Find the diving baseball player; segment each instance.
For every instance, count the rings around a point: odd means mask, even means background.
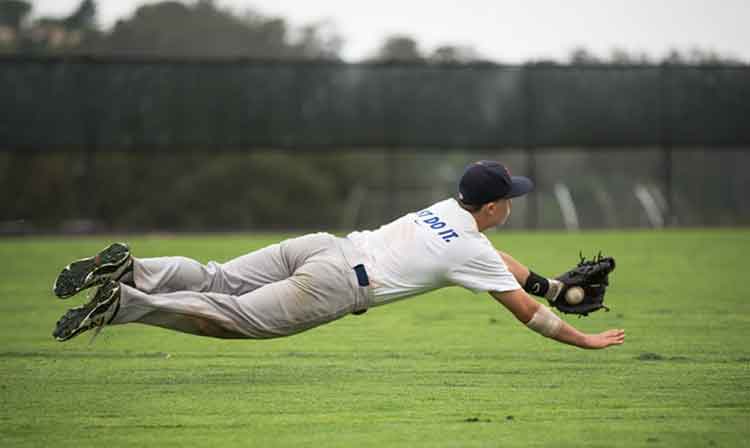
[[[76,261],[64,268],[53,285],[55,295],[65,299],[89,287],[99,286],[90,302],[65,313],[58,322],[52,336],[63,342],[88,330],[136,322],[199,335],[221,338],[274,338],[295,334],[352,314],[451,285],[458,285],[472,291],[489,293],[528,328],[554,340],[584,348],[596,349],[624,343],[624,330],[615,329],[596,334],[584,334],[562,320],[546,306],[531,298],[527,292],[543,297],[561,311],[583,314],[602,308],[607,276],[615,266],[611,258],[586,261],[557,279],[548,279],[533,272],[510,256],[495,249],[482,231],[505,223],[511,212],[512,198],[526,194],[534,188],[531,179],[511,175],[503,165],[492,161],[479,161],[468,166],[460,180],[458,197],[447,199],[400,218],[373,231],[354,232],[343,238],[326,233],[311,234],[280,242],[221,264],[210,261],[206,266],[186,257],[135,258],[126,244],[114,243],[93,257]],[[578,287],[585,297],[568,304],[566,292]]]

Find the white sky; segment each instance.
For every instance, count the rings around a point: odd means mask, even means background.
[[[542,58],[565,59],[572,48],[583,46],[602,56],[608,55],[615,46],[631,51],[643,51],[658,59],[673,47],[685,50],[694,47],[712,50],[750,62],[750,0],[411,0],[379,0],[366,2],[350,0],[217,0],[216,4],[240,13],[250,8],[264,15],[283,17],[293,26],[331,19],[345,42],[342,55],[349,61],[357,61],[372,55],[385,36],[399,33],[412,36],[419,42],[421,50],[430,51],[439,45],[448,43],[473,46],[482,56],[500,62],[513,63]],[[100,24],[109,29],[118,18],[130,17],[139,4],[157,2],[140,0],[97,0]],[[34,4],[33,17],[69,14],[81,0],[29,0]]]

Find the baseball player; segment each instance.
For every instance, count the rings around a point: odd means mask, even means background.
[[[316,233],[286,240],[221,264],[212,261],[205,265],[186,257],[135,258],[126,244],[114,243],[93,257],[75,261],[63,269],[54,284],[54,293],[61,298],[68,298],[89,287],[99,286],[90,302],[65,313],[57,323],[53,336],[62,342],[91,329],[101,330],[104,326],[136,322],[203,336],[259,339],[289,336],[352,314],[362,314],[369,309],[451,285],[458,285],[475,292],[487,292],[530,329],[554,340],[586,349],[597,349],[624,343],[624,330],[615,329],[596,334],[585,334],[563,321],[546,306],[531,298],[526,292],[548,299],[552,304],[565,302],[561,297],[572,284],[538,275],[508,255],[495,249],[482,232],[506,222],[511,212],[512,198],[531,192],[534,183],[528,178],[510,175],[505,166],[493,161],[481,161],[469,165],[460,179],[458,197],[443,200],[424,209],[404,216],[373,231],[352,232],[344,238],[325,233]],[[600,293],[585,292],[599,302],[583,311],[601,308],[608,269],[595,285]],[[585,274],[591,271],[587,265],[576,272]]]

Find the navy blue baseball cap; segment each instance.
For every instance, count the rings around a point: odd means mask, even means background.
[[[480,161],[469,164],[459,182],[459,198],[463,203],[471,205],[480,205],[498,200],[517,197],[525,194],[533,190],[534,184],[529,178],[521,176],[512,176],[506,167],[496,161]]]

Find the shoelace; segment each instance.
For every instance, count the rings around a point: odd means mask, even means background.
[[[107,324],[106,319],[102,319],[98,322],[99,323],[95,322],[94,323],[95,328],[91,338],[88,343],[90,347],[101,332],[104,326]],[[91,297],[91,295],[89,292],[88,296]],[[106,311],[103,312],[106,313]]]
[[[89,341],[88,345],[91,346],[100,333],[104,327],[104,326],[103,322],[102,325],[97,325],[91,338]]]
[[[120,303],[119,298],[116,298],[114,303],[110,304],[110,308],[114,306],[114,309],[110,315],[106,316],[107,311],[106,310],[102,313],[104,314],[100,322],[95,324],[96,327],[88,345],[92,345],[94,341],[98,336],[101,332],[104,326],[109,325],[113,321],[115,316],[118,312],[120,308]]]
[[[94,341],[102,330],[103,325],[96,325],[96,328],[88,344],[89,346],[92,345]],[[87,301],[91,301],[93,297],[93,296],[90,290],[86,294],[86,299]]]

